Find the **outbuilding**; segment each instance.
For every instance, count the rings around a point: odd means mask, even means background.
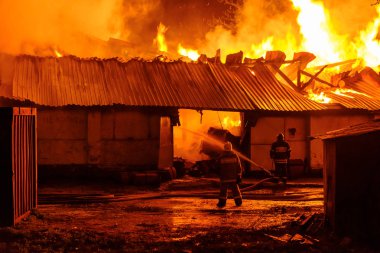
[[[343,235],[352,236],[373,243],[379,243],[380,231],[380,162],[380,121],[376,120],[333,131],[328,132],[324,135],[318,136],[324,142],[324,198],[326,219],[330,227],[338,234]]]

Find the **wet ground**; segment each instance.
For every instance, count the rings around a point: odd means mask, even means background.
[[[320,179],[289,182],[287,185],[268,183],[261,188],[242,193],[244,200],[242,207],[236,207],[231,199],[227,201],[227,206],[222,209],[217,208],[218,181],[214,178],[193,178],[187,176],[183,179],[178,179],[163,184],[158,188],[137,187],[108,184],[66,184],[44,185],[39,187],[39,206],[30,216],[12,228],[0,229],[0,252],[352,252],[352,240],[335,238],[323,228],[323,188]],[[256,180],[245,180],[244,188]]]

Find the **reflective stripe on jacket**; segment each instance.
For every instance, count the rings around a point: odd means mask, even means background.
[[[291,150],[289,145],[287,142],[283,141],[277,141],[273,143],[271,147],[270,154],[271,158],[273,159],[275,163],[281,163],[286,164],[289,158],[290,158],[290,154]]]

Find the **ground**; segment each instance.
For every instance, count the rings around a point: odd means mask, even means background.
[[[66,184],[39,185],[39,204],[37,209],[14,227],[0,229],[0,252],[183,252],[355,252],[353,242],[348,238],[336,238],[323,228],[323,188],[320,180],[289,181],[287,185],[271,183],[267,183],[261,188],[243,192],[244,201],[242,207],[236,207],[232,199],[228,199],[226,208],[220,209],[216,207],[218,190],[218,182],[216,178],[195,178],[187,176],[164,183],[158,188],[118,185],[106,183]],[[244,188],[258,181],[252,180],[245,180]]]

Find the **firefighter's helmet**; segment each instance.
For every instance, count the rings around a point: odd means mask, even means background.
[[[283,133],[279,133],[277,137],[278,142],[279,141],[283,141],[284,139],[284,134]]]
[[[224,150],[228,151],[232,151],[232,143],[228,141],[224,144]]]

